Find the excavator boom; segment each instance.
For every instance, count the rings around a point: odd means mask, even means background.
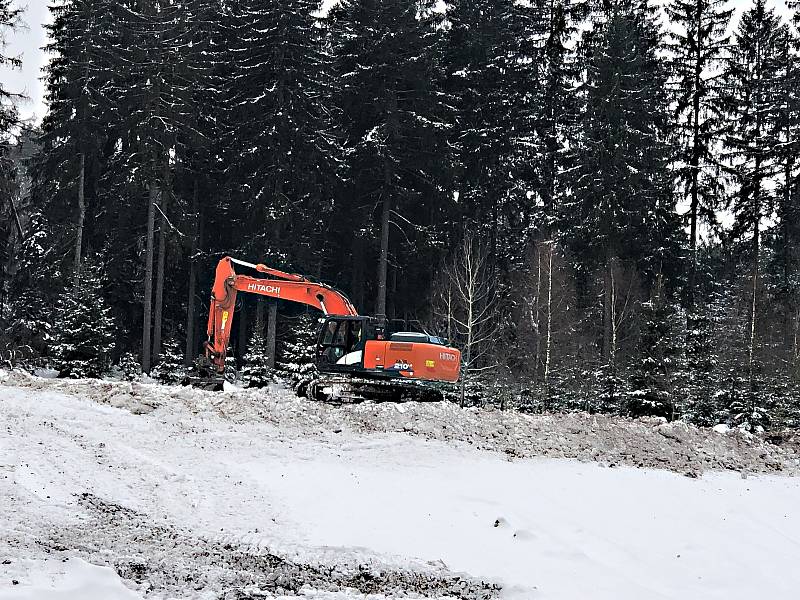
[[[207,358],[213,363],[218,373],[223,373],[238,291],[301,303],[317,308],[327,315],[356,316],[358,312],[347,297],[329,286],[311,281],[299,275],[287,273],[258,264],[248,263],[225,257],[217,265],[207,328],[208,340],[205,344]],[[273,278],[259,278],[237,274],[234,269],[234,264],[240,264],[268,275]]]

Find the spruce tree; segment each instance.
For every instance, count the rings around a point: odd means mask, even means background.
[[[712,426],[718,424],[720,403],[718,396],[720,371],[718,358],[721,353],[714,336],[715,329],[719,328],[719,292],[703,296],[708,298],[704,306],[691,311],[687,316],[687,328],[683,361],[683,368],[676,375],[676,380],[681,387],[681,415],[683,419],[700,426]]]
[[[163,345],[161,354],[158,358],[157,364],[151,372],[151,376],[161,382],[167,384],[176,384],[182,382],[186,376],[186,372],[183,362],[183,352],[179,343],[175,338],[170,338],[165,341]]]
[[[280,348],[276,363],[276,373],[295,389],[302,384],[312,380],[315,370],[315,363],[316,347],[319,328],[318,318],[314,314],[305,313],[291,323],[288,336]]]
[[[524,182],[536,184],[530,165],[535,163],[540,143],[535,129],[540,127],[548,142],[541,193],[546,204],[551,204],[559,140],[558,130],[564,123],[555,112],[566,84],[564,48],[560,45],[568,34],[568,24],[554,24],[547,51],[546,74],[547,93],[543,94],[540,78],[542,25],[537,3],[527,7],[512,0],[458,0],[449,5],[446,16],[450,26],[446,35],[443,64],[446,71],[445,88],[453,107],[448,142],[455,149],[453,189],[458,218],[469,227],[476,227],[489,242],[489,250],[493,262],[506,263],[508,259],[520,259],[521,239],[529,229],[532,207]],[[553,10],[552,19],[565,19],[566,15]],[[545,97],[546,109],[540,113],[539,106]]]
[[[739,238],[749,238],[751,268],[748,296],[748,348],[747,369],[750,392],[755,393],[758,366],[757,347],[760,334],[757,321],[761,286],[762,228],[764,218],[770,215],[774,201],[772,190],[767,182],[778,170],[780,151],[780,87],[783,68],[782,62],[787,55],[784,47],[788,39],[786,28],[772,9],[767,9],[764,0],[756,0],[755,6],[742,15],[735,36],[736,44],[733,52],[728,80],[733,127],[726,140],[731,170],[739,185],[730,203],[736,218],[733,234]]]
[[[800,329],[800,191],[797,184],[797,153],[800,148],[800,66],[798,62],[800,47],[796,27],[800,24],[797,11],[793,16],[794,29],[786,27],[783,32],[786,38],[781,44],[780,70],[778,83],[777,116],[777,126],[781,142],[778,148],[778,184],[775,195],[775,221],[767,240],[771,252],[767,268],[769,295],[774,295],[781,322],[779,326],[781,341],[774,353],[781,361],[780,376],[796,377],[800,375],[800,348],[798,344],[798,333]]]
[[[679,416],[679,409],[676,405],[674,378],[678,365],[681,344],[674,324],[678,321],[675,307],[658,293],[654,298],[643,304],[641,318],[642,323],[637,360],[633,366],[633,370],[625,404],[625,412],[632,416],[659,416],[672,420]]]
[[[15,105],[22,95],[5,88],[4,82],[0,82],[0,241],[0,272],[3,276],[0,280],[0,319],[1,321],[7,286],[4,266],[8,263],[11,251],[11,241],[14,237],[13,229],[21,226],[12,195],[16,193],[15,168],[10,155],[13,143],[12,135],[19,124],[19,116]],[[11,0],[0,0],[0,68],[20,68],[22,64],[20,57],[7,55],[4,50],[8,33],[18,26],[22,10],[13,4]]]
[[[562,208],[560,223],[566,243],[573,255],[580,284],[579,291],[585,299],[592,293],[591,277],[594,272],[603,272],[603,332],[601,345],[605,363],[611,367],[610,379],[615,380],[615,355],[618,349],[620,314],[640,292],[647,295],[659,277],[663,277],[666,291],[673,287],[680,268],[680,233],[671,192],[669,164],[674,150],[669,135],[670,116],[666,89],[667,71],[659,57],[660,37],[652,9],[645,3],[622,0],[611,5],[606,19],[585,35],[583,43],[586,79],[581,88],[582,114],[572,140],[571,196]]]
[[[114,100],[106,96],[109,81],[118,65],[113,47],[115,3],[108,0],[71,0],[63,4],[55,4],[50,7],[53,22],[47,26],[50,41],[45,48],[52,57],[45,69],[49,109],[43,122],[40,142],[43,146],[35,170],[38,192],[47,196],[50,210],[74,216],[74,241],[73,278],[77,279],[82,261],[84,231],[89,204],[96,204],[97,173],[101,150],[106,140],[107,132],[102,119],[110,110]]]
[[[351,209],[351,222],[347,223],[347,241],[355,232],[366,231],[377,247],[376,302],[375,314],[379,317],[387,317],[390,282],[389,275],[390,254],[399,254],[392,243],[391,224],[404,220],[414,223],[403,212],[411,206],[420,206],[419,215],[435,214],[440,191],[436,185],[442,168],[445,122],[443,118],[445,100],[440,94],[438,68],[435,51],[440,35],[438,25],[442,16],[435,12],[433,0],[345,0],[332,7],[327,20],[337,88],[334,102],[341,115],[340,126],[345,139],[346,166],[343,173],[347,204]],[[375,225],[371,221],[371,208],[375,207]]]
[[[120,358],[117,366],[122,379],[126,381],[133,381],[140,377],[141,371],[141,365],[132,352],[125,352]]]
[[[541,146],[537,153],[538,175],[535,179],[538,183],[537,189],[544,209],[541,235],[547,240],[551,239],[559,203],[568,190],[568,178],[564,176],[569,146],[568,139],[578,117],[579,104],[574,91],[574,86],[579,77],[580,66],[572,42],[579,26],[587,16],[590,4],[584,1],[558,0],[554,2],[536,2],[532,5],[537,8],[533,21],[543,37],[540,52],[541,81],[530,81],[541,85],[541,105],[536,117],[536,130]]]
[[[109,307],[105,299],[104,288],[105,283],[100,267],[87,261],[82,270],[77,285],[73,283],[66,289],[57,302],[53,316],[53,338],[52,351],[55,368],[59,371],[61,377],[74,378],[99,378],[108,372],[111,362],[111,354],[115,346],[116,326]]]
[[[718,147],[726,128],[724,74],[729,51],[729,36],[727,32],[733,10],[724,0],[673,0],[665,7],[670,20],[667,47],[671,52],[670,73],[675,95],[675,123],[680,142],[676,173],[679,192],[689,203],[688,213],[690,254],[687,300],[690,306],[694,305],[697,269],[698,226],[716,223],[716,213],[724,193],[718,151]]]
[[[12,0],[0,0],[0,66],[19,69],[22,65],[20,56],[13,56],[5,54],[6,35],[20,25],[20,20],[23,10]],[[4,84],[0,82],[0,142],[7,142],[6,137],[12,128],[18,124],[18,115],[15,104],[17,100],[21,98],[20,94],[6,88]]]
[[[330,109],[331,88],[329,58],[323,50],[319,19],[315,14],[319,7],[318,0],[263,1],[241,0],[232,4],[228,18],[228,54],[238,57],[226,75],[230,89],[224,116],[229,125],[226,150],[231,152],[232,173],[248,217],[244,225],[251,230],[245,245],[253,253],[274,258],[303,255],[301,240],[308,239],[329,206],[324,201],[324,188],[333,178],[336,169],[337,149]]]
[[[253,333],[245,355],[243,358],[244,362],[241,372],[241,376],[244,383],[249,387],[263,387],[272,383],[272,370],[270,367],[269,351],[264,336],[256,329]]]

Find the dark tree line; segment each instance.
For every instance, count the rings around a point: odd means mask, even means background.
[[[46,76],[49,111],[37,134],[34,159],[4,162],[3,186],[21,186],[14,163],[29,172],[24,236],[11,235],[9,203],[3,201],[4,273],[3,338],[9,348],[30,347],[28,361],[48,362],[66,354],[58,323],[73,321],[63,294],[104,298],[104,328],[114,337],[104,360],[116,362],[134,352],[146,372],[183,348],[187,365],[200,350],[213,265],[225,253],[319,278],[347,292],[361,311],[435,330],[470,351],[463,401],[512,403],[531,410],[569,408],[778,429],[795,425],[800,399],[800,201],[795,160],[800,104],[796,7],[787,18],[758,0],[744,11],[730,36],[732,13],[721,0],[670,0],[663,15],[647,0],[551,0],[451,1],[442,13],[433,0],[342,0],[322,15],[315,0],[70,0],[54,4]],[[244,298],[232,336],[240,366],[294,364],[285,354],[302,345],[292,331],[310,329],[303,309]],[[6,141],[13,128],[6,90],[0,120]],[[14,21],[10,2],[1,2],[1,22]]]

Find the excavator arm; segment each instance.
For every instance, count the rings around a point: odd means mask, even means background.
[[[243,292],[305,304],[317,308],[327,315],[357,316],[358,312],[347,297],[329,286],[309,280],[302,276],[273,269],[264,265],[244,262],[226,256],[217,265],[209,313],[207,331],[208,339],[205,343],[205,353],[207,366],[212,367],[219,374],[223,374],[234,314],[237,294]],[[267,276],[263,278],[236,274],[234,268],[236,264],[250,268]]]

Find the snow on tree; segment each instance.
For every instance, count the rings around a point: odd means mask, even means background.
[[[177,339],[171,338],[164,341],[162,347],[162,351],[158,358],[158,362],[151,371],[150,376],[165,384],[175,384],[183,381],[187,373],[184,364],[184,353]]]
[[[717,363],[716,357],[718,350],[715,346],[713,336],[714,320],[713,311],[709,306],[702,309],[691,311],[687,318],[687,326],[685,348],[685,370],[675,375],[683,389],[683,397],[682,418],[698,425],[711,426],[718,424],[719,420],[715,380]]]
[[[675,172],[678,180],[678,193],[689,201],[688,219],[690,231],[689,241],[691,253],[686,297],[690,305],[694,304],[696,280],[699,225],[717,223],[716,211],[724,197],[724,180],[717,146],[728,125],[725,115],[725,92],[724,79],[720,76],[725,72],[729,46],[728,27],[733,11],[724,0],[672,0],[665,8],[674,26],[668,30],[666,45],[672,56],[669,65],[675,92],[675,117],[679,142],[679,154]]]
[[[315,365],[316,347],[319,326],[317,316],[311,313],[304,313],[297,319],[290,322],[288,335],[285,340],[280,346],[277,358],[276,369],[277,375],[284,379],[295,389],[302,385],[307,383],[313,378],[316,371]]]
[[[674,376],[677,369],[680,350],[680,342],[673,325],[679,321],[675,308],[657,292],[654,298],[642,305],[641,316],[642,326],[639,339],[640,349],[637,363],[633,367],[624,407],[625,412],[633,416],[658,416],[673,420],[678,416],[674,383]]]
[[[116,326],[103,292],[104,280],[100,268],[94,263],[87,260],[77,284],[73,284],[66,289],[57,302],[53,317],[53,343],[51,347],[54,365],[61,377],[73,378],[100,377],[107,373],[110,366],[111,354],[115,345]]]
[[[139,378],[141,374],[141,365],[135,355],[130,352],[125,352],[120,358],[117,365],[121,376],[126,381],[133,381]]]
[[[264,336],[260,328],[256,327],[253,332],[247,351],[243,358],[243,365],[240,374],[242,381],[246,383],[248,387],[264,387],[273,381],[273,370],[270,366],[270,353]]]

